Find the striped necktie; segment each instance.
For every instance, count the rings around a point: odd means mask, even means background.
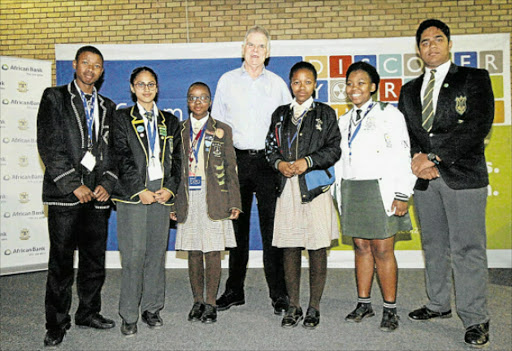
[[[431,70],[431,75],[429,80],[423,97],[422,124],[423,128],[427,131],[431,130],[434,118],[433,95],[434,88],[435,84],[435,76],[436,70]]]

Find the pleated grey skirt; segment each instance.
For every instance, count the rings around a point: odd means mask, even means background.
[[[391,216],[387,216],[382,200],[378,180],[343,180],[341,184],[342,202],[342,214],[341,219],[342,235],[358,238],[367,239],[385,239],[390,237],[401,231],[408,231],[412,229],[409,213],[401,217],[395,215]]]

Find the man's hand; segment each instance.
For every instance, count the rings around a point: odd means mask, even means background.
[[[438,178],[440,176],[439,171],[437,168],[438,167],[432,166],[434,167],[427,168],[422,171],[417,177],[423,179],[430,180]]]
[[[73,192],[75,196],[79,199],[80,203],[86,203],[90,201],[95,198],[95,196],[91,190],[85,185],[81,185],[81,186],[74,190]]]
[[[434,163],[428,160],[427,155],[428,154],[422,153],[416,153],[413,157],[411,164],[411,169],[414,175],[418,177],[424,170],[428,168],[435,167]]]
[[[106,190],[103,186],[99,185],[95,188],[94,193],[93,193],[97,201],[103,202],[107,201],[110,197],[109,193]]]

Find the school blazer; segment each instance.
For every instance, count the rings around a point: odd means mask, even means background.
[[[118,171],[118,180],[112,197],[113,201],[129,203],[140,203],[139,194],[147,189],[149,179],[147,171],[150,154],[148,147],[148,138],[143,118],[140,114],[136,105],[115,111],[114,120],[113,140],[115,160]],[[170,206],[178,187],[181,162],[181,137],[179,131],[179,120],[170,113],[159,110],[157,121],[158,140],[161,152],[159,158],[163,167],[163,177],[161,181],[161,187],[170,191],[172,195],[166,205]]]
[[[442,160],[438,167],[440,174],[448,186],[453,189],[466,189],[486,187],[489,183],[484,151],[484,141],[492,126],[494,115],[494,99],[489,75],[486,70],[459,66],[452,63],[439,94],[432,130],[428,133],[422,126],[422,117],[421,88],[424,74],[404,85],[401,90],[398,107],[405,117],[411,142],[411,154],[432,152],[438,155]],[[426,190],[430,181],[423,179],[418,179],[414,189]]]
[[[214,220],[221,220],[229,218],[232,209],[237,209],[242,210],[241,201],[236,163],[236,157],[232,139],[232,131],[231,127],[224,123],[216,120],[210,116],[207,121],[205,133],[202,141],[204,144],[204,160],[205,172],[207,180],[206,193],[206,199],[209,219]],[[190,119],[182,122],[181,132],[183,157],[184,161],[181,168],[181,180],[177,196],[172,211],[176,213],[179,223],[185,222],[188,215],[188,200],[189,190],[188,185],[189,163],[187,160],[190,150],[190,132],[191,124]]]
[[[92,173],[80,164],[88,149],[88,137],[86,117],[81,96],[74,83],[74,81],[66,85],[44,89],[37,116],[37,145],[40,156],[45,166],[42,195],[43,201],[46,205],[69,206],[74,206],[80,203],[73,191],[85,183],[93,192],[97,185],[103,186],[107,192],[111,195],[117,179],[111,148],[111,132],[112,116],[115,109],[115,103],[103,96],[98,94],[99,129],[97,141],[91,152],[96,157],[96,164]],[[95,206],[99,208],[109,208],[110,201],[106,203],[95,202]]]

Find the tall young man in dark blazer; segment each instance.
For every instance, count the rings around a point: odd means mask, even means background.
[[[103,56],[99,50],[89,45],[78,49],[73,65],[76,78],[67,85],[46,89],[43,94],[37,117],[37,145],[45,170],[43,184],[43,203],[48,206],[48,223],[50,242],[50,250],[45,303],[47,332],[44,341],[45,346],[55,346],[61,343],[66,332],[71,326],[70,311],[74,276],[73,261],[75,248],[79,250],[79,264],[77,276],[77,288],[79,303],[75,316],[75,325],[99,329],[114,328],[115,322],[101,316],[101,290],[105,277],[105,255],[110,209],[110,195],[117,178],[111,158],[110,133],[112,114],[116,107],[112,101],[98,94],[94,85],[103,75]]]
[[[431,19],[421,23],[415,36],[420,56],[425,65],[425,74],[402,86],[398,107],[405,116],[411,141],[412,162],[411,167],[418,180],[415,187],[414,200],[419,220],[426,267],[426,286],[429,302],[425,306],[410,313],[409,319],[416,321],[451,317],[450,299],[452,288],[452,272],[455,286],[456,305],[457,311],[466,329],[465,342],[473,346],[483,346],[489,342],[489,318],[486,301],[487,283],[487,267],[485,213],[487,194],[488,176],[484,152],[484,140],[491,128],[494,115],[494,100],[489,74],[486,70],[456,66],[450,62],[450,50],[452,46],[449,27],[439,20]]]

